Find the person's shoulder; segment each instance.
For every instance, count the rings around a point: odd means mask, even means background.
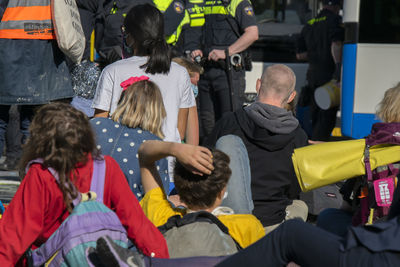
[[[176,75],[179,76],[183,75],[187,76],[189,75],[185,67],[182,66],[174,62],[171,62],[170,71],[169,73],[172,75]]]
[[[250,245],[258,240],[264,236],[265,236],[265,231],[261,223],[254,215],[250,214],[234,214],[230,215],[224,215],[218,216],[218,219],[228,228],[231,235],[242,247],[246,247]]]
[[[227,222],[235,224],[237,224],[237,226],[241,228],[244,227],[253,227],[262,228],[262,224],[261,223],[254,215],[250,214],[230,214],[228,215],[222,215],[218,216],[219,220],[224,223]]]

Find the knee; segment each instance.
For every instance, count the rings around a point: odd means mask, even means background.
[[[228,146],[226,147],[233,146],[244,146],[243,142],[240,137],[230,134],[221,137],[217,140],[216,147],[223,147]]]

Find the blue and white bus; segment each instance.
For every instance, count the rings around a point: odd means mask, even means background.
[[[395,85],[400,81],[400,0],[345,0],[343,10],[343,20],[345,28],[345,40],[343,49],[341,109],[341,129],[343,135],[355,138],[361,138],[369,134],[373,123],[378,121],[374,114],[379,101],[383,98],[384,92]]]

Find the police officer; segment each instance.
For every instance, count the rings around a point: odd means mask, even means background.
[[[164,20],[166,39],[167,43],[172,46],[174,55],[179,56],[185,55],[185,53],[189,54],[193,51],[201,48],[202,27],[205,23],[203,8],[203,0],[153,0],[156,6],[164,15]]]
[[[301,93],[304,99],[310,99],[312,118],[312,134],[311,138],[314,140],[328,140],[335,125],[338,107],[333,107],[327,110],[320,109],[316,104],[313,97],[315,89],[328,82],[333,78],[339,80],[341,65],[342,44],[344,37],[344,29],[342,25],[341,17],[338,15],[341,8],[341,0],[323,0],[323,8],[319,14],[314,18],[308,21],[302,30],[298,43],[297,52],[297,58],[300,60],[309,60],[309,68],[307,74],[308,90]]]
[[[202,51],[196,50],[192,52],[192,57],[203,56],[207,59],[204,66],[205,71],[201,78],[199,85],[200,114],[201,124],[205,135],[209,134],[213,128],[216,121],[225,113],[241,107],[244,101],[245,79],[245,75],[243,53],[252,43],[258,39],[258,30],[252,6],[248,0],[207,0],[204,5],[205,20],[203,42],[204,47]]]

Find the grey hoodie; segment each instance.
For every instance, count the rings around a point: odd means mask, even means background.
[[[293,116],[292,112],[286,110],[286,109],[256,101],[252,104],[245,108],[245,110],[248,115],[259,127],[264,128],[274,133],[279,134],[288,134],[294,131],[298,127],[299,123],[297,119]]]

